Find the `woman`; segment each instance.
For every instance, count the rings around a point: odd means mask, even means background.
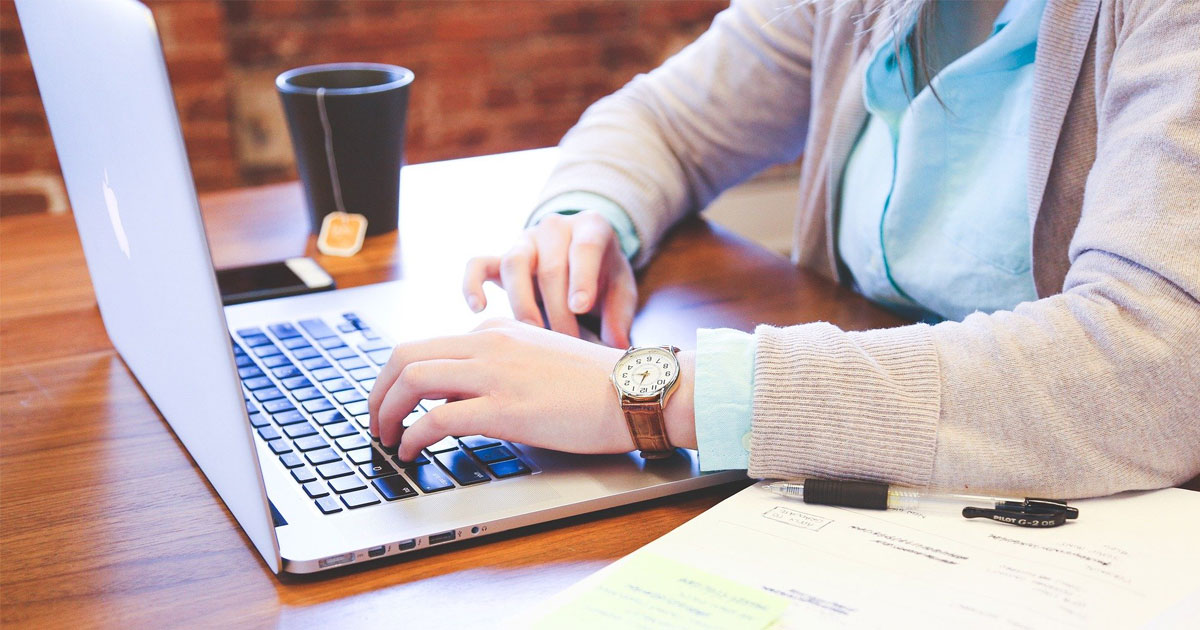
[[[575,314],[598,312],[608,345],[626,347],[636,296],[632,268],[651,259],[655,245],[673,223],[764,166],[804,155],[793,258],[922,323],[850,334],[825,323],[739,331],[698,331],[697,352],[679,355],[680,388],[663,411],[670,445],[698,448],[702,469],[747,468],[750,476],[856,478],[944,488],[983,487],[1072,498],[1177,484],[1200,472],[1200,39],[1200,3],[1138,0],[1052,0],[800,3],[781,8],[778,0],[740,0],[718,17],[708,32],[680,54],[590,108],[562,142],[562,158],[524,235],[504,257],[473,260],[463,284],[469,305],[482,308],[484,280],[501,282],[521,323],[492,322],[472,334],[400,345],[371,395],[372,431],[407,460],[445,435],[481,434],[575,452],[629,452],[635,446],[608,378],[623,351],[579,341]],[[422,398],[451,399],[405,430],[400,421]]]

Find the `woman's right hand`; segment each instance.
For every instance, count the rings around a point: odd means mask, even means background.
[[[551,214],[524,231],[514,246],[505,255],[477,257],[468,262],[462,289],[469,306],[478,313],[487,305],[482,285],[487,281],[497,282],[507,292],[514,315],[518,320],[577,337],[581,334],[576,316],[591,313],[599,316],[601,321],[601,340],[613,347],[624,348],[630,345],[629,336],[637,299],[637,289],[632,268],[622,253],[616,232],[605,218],[597,213],[585,211],[574,215]],[[539,299],[545,312],[545,319],[539,309]]]

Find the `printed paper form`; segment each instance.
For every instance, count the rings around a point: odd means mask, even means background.
[[[779,497],[754,485],[563,593],[546,608],[551,611],[602,586],[621,586],[620,568],[632,558],[653,554],[693,567],[702,575],[714,575],[785,598],[789,604],[774,628],[910,626],[940,627],[1077,628],[1138,627],[1152,622],[1200,626],[1200,493],[1174,489],[1073,502],[1081,511],[1079,520],[1054,529],[1030,530],[947,513],[883,512],[810,505]],[[1175,610],[1169,621],[1161,616],[1169,609]]]

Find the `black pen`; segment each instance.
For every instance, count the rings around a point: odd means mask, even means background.
[[[977,495],[934,493],[908,487],[893,487],[883,483],[833,480],[806,479],[801,481],[782,481],[769,483],[764,488],[779,495],[802,500],[806,503],[881,510],[891,509],[904,510],[916,510],[936,506],[959,507],[964,518],[987,518],[995,521],[1023,527],[1040,528],[1059,526],[1078,517],[1078,508],[1068,506],[1065,501],[1035,498],[1016,499]]]

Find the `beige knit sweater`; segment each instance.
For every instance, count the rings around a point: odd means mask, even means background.
[[[983,488],[1072,498],[1177,484],[1200,473],[1200,6],[1197,0],[1049,0],[1039,34],[1035,71],[1027,197],[1031,215],[1034,273],[1040,299],[1008,311],[968,316],[964,321],[847,333],[828,323],[758,328],[750,464],[750,476],[857,478],[945,488]],[[628,210],[644,245],[636,263],[644,264],[669,226],[767,165],[804,155],[794,238],[794,261],[846,281],[833,249],[838,176],[867,115],[862,104],[862,64],[885,36],[882,2],[736,0],[699,40],[665,64],[591,107],[561,143],[563,158],[544,191],[544,198],[575,189],[606,195]]]

